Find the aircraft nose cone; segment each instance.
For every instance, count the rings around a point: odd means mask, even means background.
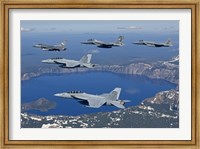
[[[40,47],[40,45],[33,45],[33,47]]]
[[[45,63],[49,61],[47,60],[42,60],[41,62]]]
[[[56,93],[58,94],[54,94],[54,96],[58,97],[71,98],[70,94],[66,93]]]
[[[60,93],[58,93],[56,94],[53,95],[59,97],[63,94]]]

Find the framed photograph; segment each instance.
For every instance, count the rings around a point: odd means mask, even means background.
[[[104,147],[111,148],[136,147],[152,147],[156,148],[165,147],[199,147],[199,112],[198,108],[199,104],[198,85],[198,72],[199,46],[198,42],[199,36],[199,1],[156,2],[116,1],[100,1],[96,2],[86,1],[59,1],[55,2],[49,1],[31,1],[27,2],[2,0],[1,4],[2,12],[1,60],[2,64],[2,74],[1,81],[3,85],[1,99],[1,120],[2,128],[1,143],[3,148],[24,146],[32,148],[36,146],[40,147],[56,145],[54,147],[90,147],[94,145],[99,148]]]

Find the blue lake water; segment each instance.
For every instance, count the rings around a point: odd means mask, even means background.
[[[119,74],[107,72],[83,72],[81,73],[62,74],[54,75],[45,75],[30,79],[32,80],[22,81],[21,88],[21,99],[22,103],[27,103],[42,97],[47,98],[48,100],[56,102],[57,104],[56,108],[48,111],[49,112],[42,112],[35,110],[31,110],[27,112],[42,115],[75,115],[86,114],[90,113],[103,112],[117,110],[118,108],[111,106],[103,106],[99,108],[88,108],[81,104],[77,101],[73,99],[68,99],[56,97],[53,94],[57,93],[74,90],[78,90],[89,93],[94,94],[99,94],[106,93],[112,91],[116,87],[123,88],[120,95],[120,99],[131,100],[131,103],[126,103],[126,107],[132,106],[140,104],[143,99],[154,96],[157,92],[165,90],[174,89],[176,85],[164,80],[150,79],[144,76],[132,75]]]

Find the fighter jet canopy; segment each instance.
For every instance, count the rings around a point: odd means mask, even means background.
[[[88,41],[94,41],[94,39],[88,39]]]
[[[68,91],[70,92],[66,92],[69,93],[83,93],[80,91]]]

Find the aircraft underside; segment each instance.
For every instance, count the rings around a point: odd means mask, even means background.
[[[96,47],[103,48],[112,48],[112,46],[100,45],[99,45]]]
[[[59,67],[64,68],[75,68],[80,67],[80,65],[72,66],[72,67],[64,65],[66,64],[61,64],[60,66],[59,64]]]

